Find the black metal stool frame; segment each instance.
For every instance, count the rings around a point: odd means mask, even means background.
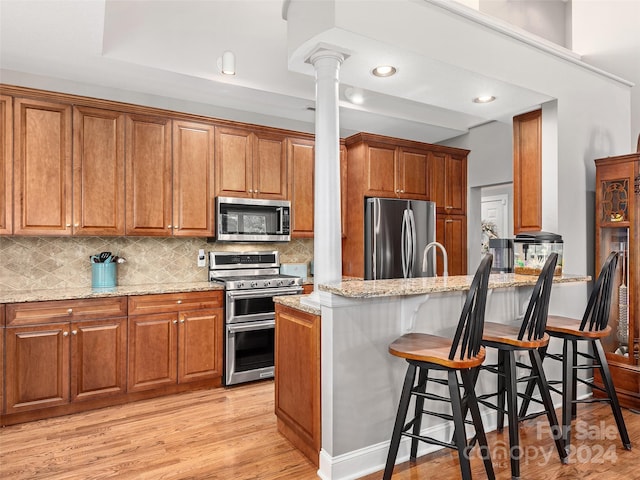
[[[570,450],[571,423],[576,417],[578,403],[605,402],[610,404],[612,411],[624,448],[630,450],[631,444],[612,379],[605,353],[599,337],[591,338],[586,335],[590,332],[604,331],[608,325],[613,279],[617,264],[617,252],[612,252],[605,261],[589,298],[587,306],[578,330],[573,334],[565,331],[555,330],[551,324],[547,329],[549,336],[563,339],[563,354],[546,354],[547,347],[541,350],[541,359],[548,357],[562,362],[563,366],[562,381],[549,381],[551,390],[562,395],[562,434],[567,454]],[[576,400],[577,381],[608,394],[608,398],[593,398],[582,400]],[[599,368],[604,385],[604,389],[588,381],[577,377],[577,369]],[[593,350],[593,355],[577,351],[577,341],[589,341]],[[578,355],[593,360],[594,364],[579,365],[577,361]],[[525,416],[530,402],[525,398],[520,411],[521,416]],[[527,386],[525,394],[530,396],[534,386],[530,380]],[[562,383],[562,390],[556,389],[552,385]],[[582,336],[579,332],[586,332]]]
[[[472,423],[475,429],[488,478],[495,479],[495,475],[491,461],[486,437],[475,394],[473,381],[476,368],[452,368],[446,365],[406,357],[408,365],[402,390],[383,478],[389,480],[392,474],[402,435],[411,437],[411,461],[416,461],[418,441],[437,445],[457,450],[463,479],[472,479],[469,453],[472,445],[468,447],[465,430],[465,423]],[[492,261],[492,255],[486,255],[481,262],[470,287],[451,346],[448,357],[449,361],[463,360],[485,355],[480,343],[483,329],[489,275]],[[433,415],[439,418],[454,421],[454,441],[450,443],[420,435],[422,415]],[[451,402],[452,415],[424,410],[424,399]],[[428,381],[448,385],[449,398],[427,393],[426,388]],[[405,424],[407,414],[412,394],[416,396],[414,418]],[[447,371],[447,379],[437,378],[429,378],[428,370]],[[461,395],[457,372],[460,372],[465,394]],[[467,409],[471,412],[472,422],[465,420]],[[418,373],[418,385],[414,386],[417,371]]]

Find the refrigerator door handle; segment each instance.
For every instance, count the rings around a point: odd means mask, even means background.
[[[408,214],[410,229],[410,252],[408,261],[409,265],[408,271],[409,273],[409,277],[412,277],[414,267],[417,236],[416,230],[415,219],[414,215],[413,210],[408,210]]]
[[[403,278],[407,278],[408,268],[407,254],[408,244],[408,234],[407,230],[408,224],[408,211],[405,209],[403,213],[402,227],[401,232],[401,255],[403,274]]]

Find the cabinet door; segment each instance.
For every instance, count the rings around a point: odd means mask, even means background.
[[[214,309],[212,310],[200,310],[188,312],[180,312],[179,317],[179,338],[178,383],[222,377],[222,359],[223,309]]]
[[[71,324],[71,361],[72,365],[71,376],[71,400],[75,401],[124,394],[126,389],[127,318],[114,318],[77,323]]]
[[[124,115],[119,112],[81,107],[74,107],[73,113],[74,121],[73,184],[73,235],[125,235],[125,214]]]
[[[6,328],[6,363],[6,414],[14,413],[67,404],[70,398],[69,367],[69,322],[36,326]]]
[[[343,145],[340,146],[340,176],[341,208],[341,228],[342,238],[346,238],[347,226],[347,205],[348,179],[347,148]]]
[[[542,159],[541,146],[542,110],[537,110],[514,117],[513,122],[513,150],[514,228],[514,234],[529,231],[539,231],[542,227],[542,169],[541,165]]]
[[[446,187],[447,173],[446,175],[447,154],[440,152],[430,152],[429,157],[429,172],[430,194],[430,200],[436,203],[436,211],[439,213],[446,213],[445,205],[447,204],[446,193]]]
[[[419,150],[412,150],[404,148],[400,148],[398,152],[398,170],[397,175],[398,179],[397,183],[399,188],[398,196],[402,198],[407,198],[421,200],[428,200],[428,158],[427,153]]]
[[[178,321],[176,313],[145,315],[129,317],[128,359],[128,392],[151,389],[177,383],[177,325]]]
[[[251,131],[243,129],[224,127],[215,127],[215,174],[216,196],[251,197],[253,188],[252,169],[253,144]]]
[[[71,106],[63,104],[18,98],[14,100],[14,233],[18,235],[71,235],[72,177],[71,148],[72,141]]]
[[[284,138],[280,135],[257,132],[254,137],[253,164],[253,193],[255,197],[273,199],[279,199],[283,200],[287,198],[287,168],[285,151]]]
[[[287,155],[289,175],[289,196],[291,203],[292,214],[291,225],[291,237],[313,237],[314,231],[314,144],[312,140],[289,138],[287,142]]]
[[[466,211],[467,167],[467,158],[463,156],[447,155],[446,172],[446,201],[445,208],[449,214],[456,215],[464,215]]]
[[[210,125],[176,120],[173,125],[173,235],[180,236],[212,237],[214,233],[213,228],[213,190],[212,186],[214,161],[214,126]]]
[[[0,235],[7,234],[11,234],[13,230],[12,224],[13,184],[13,124],[12,97],[4,95],[0,95]]]
[[[448,257],[448,275],[467,275],[467,245],[466,216],[455,216],[437,215],[436,226],[436,238],[438,242],[442,243],[447,251]],[[437,273],[439,276],[443,274],[443,259],[438,250],[437,255]]]
[[[172,202],[171,181],[172,170],[171,159],[171,120],[161,117],[148,117],[129,115],[126,119],[126,235],[163,236],[171,235]]]
[[[395,180],[396,164],[396,148],[380,145],[367,145],[367,149],[365,165],[365,196],[396,197],[396,184]]]

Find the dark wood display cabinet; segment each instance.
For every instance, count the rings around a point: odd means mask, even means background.
[[[596,160],[596,268],[600,267],[610,252],[615,251],[619,252],[618,266],[612,297],[609,322],[611,329],[610,335],[602,340],[612,374],[614,384],[622,405],[640,409],[640,216],[640,153],[605,158]],[[596,383],[603,385],[597,372],[594,372]],[[595,396],[600,392],[594,391]]]

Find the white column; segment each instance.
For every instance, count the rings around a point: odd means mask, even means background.
[[[345,56],[338,52],[323,49],[313,53],[308,60],[314,66],[316,73],[315,151],[314,218],[314,294],[308,299],[313,303],[319,303],[318,284],[339,281],[342,277],[341,240],[340,170],[339,117],[339,70]]]

